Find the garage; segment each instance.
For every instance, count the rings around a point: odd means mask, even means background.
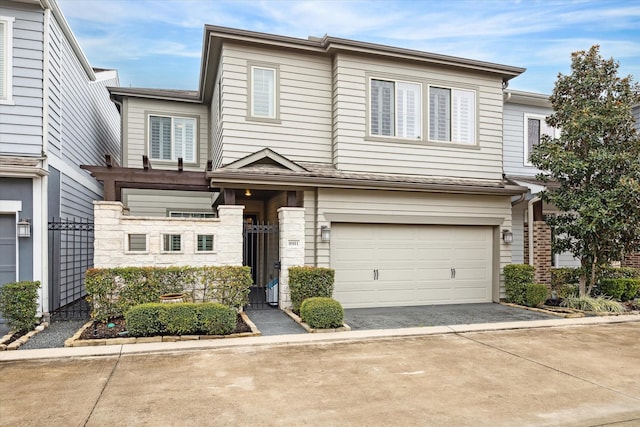
[[[492,302],[493,229],[489,226],[457,226],[332,223],[331,266],[336,272],[334,297],[347,308]]]

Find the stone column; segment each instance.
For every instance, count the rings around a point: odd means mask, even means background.
[[[304,208],[283,207],[278,209],[279,229],[279,244],[281,268],[279,278],[279,307],[282,309],[292,307],[289,288],[289,276],[288,271],[289,267],[304,265],[305,247],[305,234]]]
[[[218,241],[219,265],[232,265],[241,266],[243,262],[243,214],[244,206],[240,205],[222,205],[218,207],[218,217],[220,220],[220,225],[217,237]]]
[[[119,259],[125,251],[123,245],[124,241],[121,230],[121,219],[124,205],[120,202],[106,201],[94,201],[94,257],[93,264],[95,268],[105,268],[112,267],[112,259],[114,255]]]

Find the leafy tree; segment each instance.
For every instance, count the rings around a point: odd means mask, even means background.
[[[577,51],[572,54],[571,74],[567,75],[559,74],[550,100],[555,112],[546,119],[548,125],[561,129],[560,138],[543,137],[541,142],[532,152],[531,163],[544,172],[537,177],[546,182],[552,181],[557,183],[541,194],[543,200],[556,206],[561,213],[546,219],[553,230],[553,246],[555,251],[569,251],[581,261],[580,295],[589,295],[596,281],[601,267],[613,261],[620,260],[627,253],[640,250],[640,138],[634,126],[632,107],[640,103],[640,86],[629,76],[622,78],[618,76],[618,63],[612,59],[605,60],[600,55],[598,46],[593,46],[587,51]]]

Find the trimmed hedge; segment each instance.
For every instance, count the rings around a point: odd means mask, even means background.
[[[603,279],[599,284],[599,289],[601,293],[617,300],[626,301],[634,299],[640,289],[640,279],[622,278],[616,279]]]
[[[602,269],[600,275],[600,279],[621,279],[625,278],[634,279],[640,279],[640,268],[626,267],[606,267]]]
[[[335,274],[334,269],[308,266],[289,267],[289,286],[291,299],[294,311],[300,311],[302,302],[308,298],[319,297],[331,298],[333,293]]]
[[[132,307],[125,314],[127,329],[130,336],[184,335],[200,334],[211,335],[225,335],[230,333],[235,329],[237,313],[234,309],[218,303],[147,303]]]
[[[0,311],[10,327],[19,333],[25,333],[33,329],[37,322],[38,296],[38,290],[40,287],[40,281],[21,281],[23,282],[8,283],[0,287]]]
[[[513,303],[521,305],[525,305],[526,297],[526,285],[534,283],[534,267],[527,264],[509,264],[504,267],[505,286],[507,301]]]
[[[332,298],[320,297],[313,297],[305,300],[301,305],[300,309],[301,319],[313,328],[325,329],[328,328],[337,328],[343,325],[344,312],[340,303]]]
[[[129,267],[87,270],[85,283],[88,295],[87,299],[92,305],[92,319],[105,322],[110,319],[123,316],[128,309],[139,304],[158,302],[161,295],[169,293],[186,293],[192,301],[217,302],[238,309],[247,304],[252,281],[250,268],[245,266],[226,266],[210,267]]]
[[[542,305],[546,301],[548,294],[548,290],[547,285],[541,284],[530,283],[525,285],[524,304],[529,307],[536,307]]]
[[[560,298],[564,299],[573,297],[577,297],[579,294],[579,284],[563,284],[556,288],[557,296]]]

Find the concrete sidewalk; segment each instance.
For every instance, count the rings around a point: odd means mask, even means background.
[[[558,319],[510,326],[497,324],[401,329],[393,331],[358,331],[329,334],[310,334],[158,344],[4,352],[0,366],[0,426],[31,425],[302,425],[377,425],[536,426],[636,425],[640,424],[640,365],[640,325],[638,315],[608,318]],[[57,359],[8,360],[4,355],[20,356],[39,351]],[[102,357],[77,357],[83,355],[108,354]],[[197,348],[206,351],[183,351]]]

